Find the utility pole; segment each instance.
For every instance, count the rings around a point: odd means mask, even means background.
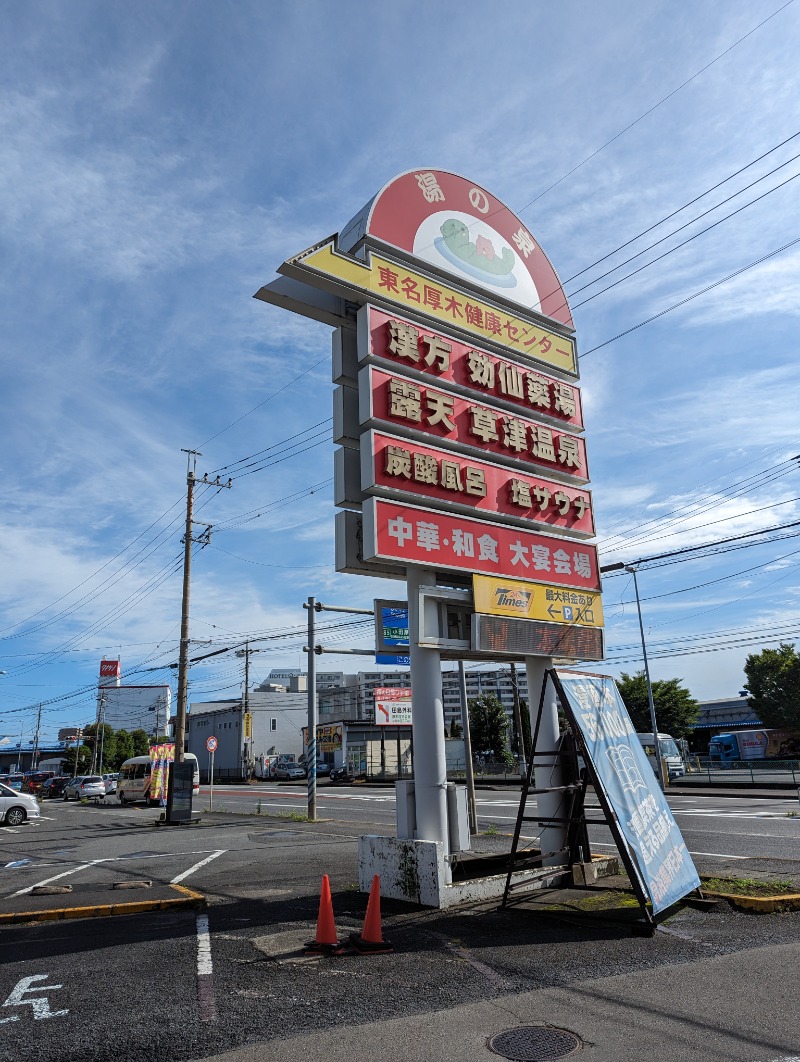
[[[38,764],[39,754],[39,742],[42,708],[41,702],[38,709],[37,721],[34,741],[32,761],[31,766],[32,770],[36,770]]]
[[[175,731],[175,763],[182,763],[184,759],[184,750],[186,722],[189,636],[189,616],[191,569],[191,552],[194,541],[206,546],[210,540],[211,525],[204,525],[206,529],[197,539],[192,537],[194,493],[194,487],[197,482],[207,485],[230,488],[233,480],[222,482],[218,475],[215,480],[209,480],[207,473],[199,482],[196,477],[196,458],[203,455],[198,451],[182,449],[187,455],[187,488],[186,519],[184,541],[183,587],[178,682],[176,724]]]
[[[258,649],[251,649],[247,640],[243,650],[237,650],[235,655],[240,658],[244,657],[245,665],[244,692],[242,702],[243,715],[249,714],[249,658],[252,653],[262,651]],[[243,772],[249,781],[249,761],[252,756],[252,749],[253,741],[251,720],[251,730],[249,739],[244,736],[244,724],[242,730],[243,735],[242,742],[242,748]]]

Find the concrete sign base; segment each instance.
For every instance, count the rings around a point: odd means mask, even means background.
[[[434,908],[443,909],[466,903],[503,898],[507,874],[503,873],[447,884],[449,875],[442,844],[437,842],[370,835],[360,836],[358,848],[359,890],[369,894],[374,874],[380,875],[381,896]],[[572,885],[572,874],[567,866],[516,872],[512,880],[532,890]]]

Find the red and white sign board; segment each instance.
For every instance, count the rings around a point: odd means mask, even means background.
[[[571,588],[600,591],[600,579],[595,545],[541,534],[521,528],[444,512],[436,512],[381,498],[369,498],[363,504],[363,556],[365,561],[378,559],[425,567],[433,570],[444,569],[540,581]]]
[[[485,517],[494,514],[586,538],[595,534],[590,492],[520,471],[478,460],[410,440],[372,431],[361,436],[362,488],[366,492],[410,495],[409,500],[423,503],[426,499],[438,507],[469,509]]]
[[[208,752],[212,753],[216,750],[218,746],[218,742],[216,736],[209,736],[206,741],[206,747]]]
[[[368,305],[358,312],[359,358],[379,358],[411,372],[424,374],[484,401],[501,404],[560,422],[578,431],[584,430],[579,388],[543,372],[535,365],[494,354],[446,335],[430,327],[388,313]],[[532,330],[533,344],[529,355],[533,360],[544,336]]]
[[[570,328],[573,324],[566,298],[557,275],[543,251],[524,225],[500,200],[463,177],[441,170],[424,171],[413,170],[392,179],[375,197],[356,221],[366,234],[405,251],[443,271],[462,277],[486,290],[553,319]]]
[[[412,725],[412,694],[410,689],[398,688],[375,688],[373,693],[375,709],[375,725],[387,726]]]
[[[361,424],[380,428],[382,422],[409,433],[430,435],[463,451],[467,449],[491,454],[508,461],[542,468],[582,483],[590,480],[584,439],[525,416],[475,402],[456,393],[429,386],[415,379],[389,372],[371,365],[359,373],[359,406]]]
[[[121,676],[121,660],[107,660],[103,659],[100,664],[100,671],[99,673],[101,678],[117,678]]]

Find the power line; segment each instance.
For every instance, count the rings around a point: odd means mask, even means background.
[[[796,173],[788,178],[699,231],[622,277],[573,306],[573,310],[583,306],[597,297],[612,290],[651,266],[661,261],[666,257],[744,211],[799,177],[800,173]],[[659,245],[715,210],[776,171],[772,172],[733,194],[727,199],[697,216],[612,268],[602,275],[595,278],[573,292],[570,297],[592,286]],[[800,154],[788,161],[793,163]],[[787,161],[775,169],[789,164]]]
[[[626,248],[644,236],[658,228],[711,193],[763,160],[788,143],[800,136],[800,130],[777,144],[758,157],[727,176],[668,214],[593,262],[583,268],[563,282],[565,286]],[[558,294],[554,289],[549,295]]]
[[[527,209],[569,177],[661,106],[682,89],[688,85],[787,7],[794,1],[788,0],[784,4],[773,12],[690,77],[684,81],[619,132],[590,154],[561,177],[546,188],[527,204],[521,208],[520,212]]]
[[[800,242],[800,236],[748,264],[679,301],[611,338],[582,353],[578,358],[583,358],[603,348],[646,325],[718,287],[760,264],[776,256]]]

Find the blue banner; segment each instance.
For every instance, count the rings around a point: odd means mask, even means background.
[[[620,834],[639,874],[641,883],[651,902],[654,915],[666,909],[699,886],[700,881],[690,855],[640,742],[613,677],[555,671],[581,734],[587,757],[617,821]]]

